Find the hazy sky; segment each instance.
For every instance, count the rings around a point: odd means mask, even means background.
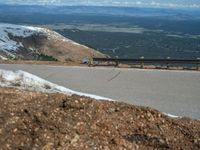
[[[0,3],[3,4],[28,4],[47,5],[88,5],[107,6],[135,6],[154,7],[180,7],[199,8],[200,10],[200,0],[0,0]]]

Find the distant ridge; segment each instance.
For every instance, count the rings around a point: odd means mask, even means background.
[[[49,30],[49,29],[37,27],[8,24],[0,23],[0,59],[20,59],[41,60],[45,59],[49,60],[68,61],[80,62],[83,58],[88,57],[105,57],[105,55],[97,51],[80,44],[77,43],[71,40],[64,37],[56,32]]]

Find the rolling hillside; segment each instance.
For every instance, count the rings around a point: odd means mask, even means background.
[[[105,55],[99,52],[85,46],[77,43],[71,40],[64,37],[56,32],[50,30],[45,28],[18,25],[8,24],[0,24],[0,59],[4,59],[4,60],[8,59],[43,60],[54,60],[63,61],[61,62],[69,61],[80,62],[83,58],[88,57],[105,57]]]

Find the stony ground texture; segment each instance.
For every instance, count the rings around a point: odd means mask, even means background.
[[[59,150],[68,149],[72,150],[75,149],[102,149],[106,150],[129,149],[191,149],[200,149],[200,121],[187,118],[177,119],[169,118],[158,111],[150,108],[135,106],[117,102],[101,101],[96,101],[85,97],[75,96],[68,96],[61,94],[49,94],[24,91],[8,88],[0,88],[0,149],[18,149],[22,150],[31,149],[41,149],[46,150],[61,149]]]

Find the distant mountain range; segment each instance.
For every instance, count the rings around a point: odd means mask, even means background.
[[[62,39],[65,37],[92,48],[100,51],[113,57],[136,58],[143,56],[146,58],[164,58],[168,57],[175,58],[191,58],[195,59],[200,56],[199,38],[200,36],[200,10],[190,9],[175,9],[159,8],[109,7],[85,6],[51,6],[9,5],[0,5],[0,22],[13,24],[46,27],[56,32],[51,31],[52,35],[57,32],[61,34],[58,39]],[[20,39],[19,41],[25,46],[25,50],[16,57],[21,57],[21,55],[26,59],[56,59],[63,61],[72,59],[75,60],[80,60],[85,56],[91,56],[90,49],[83,54],[79,55],[83,49],[79,47],[77,53],[69,51],[69,46],[64,42],[57,42],[53,39],[49,40],[45,33],[36,38],[36,35],[30,37],[26,37],[25,40]],[[31,47],[41,54],[31,53],[29,47]],[[74,44],[72,50],[76,49]],[[36,40],[36,44],[32,42]],[[48,56],[54,57],[50,58]]]
[[[0,13],[33,13],[54,14],[85,14],[96,15],[94,14],[103,15],[123,15],[130,16],[151,17],[162,17],[167,16],[169,17],[164,19],[200,19],[200,10],[196,9],[188,9],[190,10],[184,9],[180,9],[160,8],[150,8],[130,7],[111,7],[91,6],[48,6],[28,5],[0,5]]]
[[[73,41],[62,36],[56,32],[43,28],[29,26],[25,26],[9,24],[0,24],[0,59],[20,59],[43,60],[50,60],[69,61],[80,62],[83,58],[88,57],[105,57],[105,55],[99,52],[85,46],[77,43]]]

